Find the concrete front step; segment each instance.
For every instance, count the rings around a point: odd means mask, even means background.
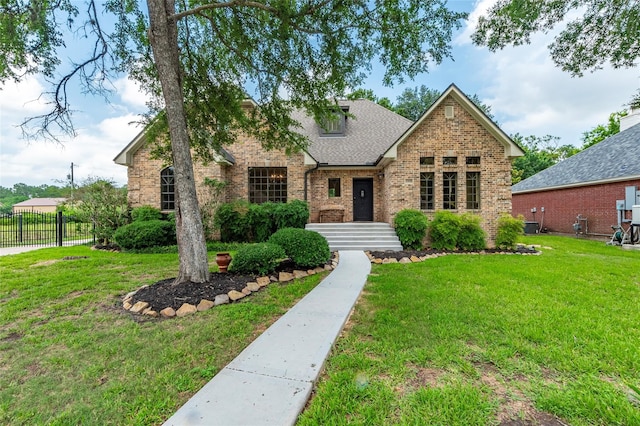
[[[384,251],[390,250],[395,251],[403,250],[394,229],[388,223],[364,222],[357,222],[355,223],[311,223],[306,225],[306,229],[312,230],[320,233],[326,238],[332,251],[341,250],[361,250]]]

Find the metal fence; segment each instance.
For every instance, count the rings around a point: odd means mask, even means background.
[[[65,215],[61,212],[54,213],[32,212],[21,212],[17,213],[0,215],[0,247],[27,246],[47,246],[56,245],[60,246],[81,243],[95,242],[94,226],[90,223],[82,222],[71,216]]]

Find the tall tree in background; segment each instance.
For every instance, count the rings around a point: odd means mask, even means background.
[[[495,51],[509,45],[520,45],[530,43],[531,35],[537,32],[547,33],[568,16],[576,11],[582,15],[569,22],[549,46],[551,57],[557,65],[574,76],[582,76],[585,71],[592,71],[602,68],[605,63],[609,63],[615,68],[636,66],[640,57],[640,2],[633,0],[500,0],[489,9],[487,16],[480,17],[476,30],[472,37],[475,44],[488,46],[490,50]]]
[[[401,94],[396,99],[394,104],[387,97],[378,98],[371,89],[358,89],[346,96],[349,99],[356,99],[361,98],[368,99],[381,105],[388,109],[397,113],[413,121],[417,121],[429,107],[439,98],[442,93],[435,89],[428,88],[424,85],[413,88],[405,88]],[[475,93],[468,98],[485,113],[491,120],[495,119],[491,113],[491,107],[483,103]]]
[[[525,137],[516,133],[510,137],[524,150],[525,155],[517,158],[513,161],[512,170],[512,183],[515,184],[577,153],[581,150],[572,145],[558,145],[559,137],[548,135],[541,137],[531,135]]]
[[[586,149],[602,141],[607,138],[620,132],[620,119],[628,114],[624,109],[623,111],[614,112],[610,114],[607,124],[601,124],[590,130],[584,133],[582,138],[583,144],[582,149]]]
[[[101,24],[102,14],[94,0],[86,0],[82,11],[74,0],[4,0],[0,5],[0,82],[10,78],[18,80],[27,74],[41,73],[56,83],[52,92],[53,111],[36,119],[45,135],[55,124],[62,130],[73,131],[66,85],[77,76],[88,93],[102,93],[112,72],[126,71],[153,96],[151,116],[155,116],[150,136],[168,129],[176,189],[176,221],[180,262],[177,284],[185,281],[204,282],[209,276],[206,248],[196,195],[191,152],[207,161],[219,147],[232,143],[241,131],[255,137],[267,148],[298,149],[305,146],[306,140],[296,132],[289,113],[295,108],[302,108],[319,120],[332,112],[332,104],[328,97],[343,93],[347,87],[360,87],[375,58],[386,68],[382,83],[389,85],[428,70],[430,65],[449,57],[452,32],[466,15],[448,10],[444,0],[378,0],[369,2],[314,0],[295,2],[245,0],[192,2],[169,0],[147,0],[148,17],[140,8],[137,0],[107,0],[105,9],[116,17],[115,33],[106,35]],[[76,61],[64,77],[56,78],[56,71],[61,63],[59,52],[65,45],[63,30],[89,37],[96,42],[86,58]],[[260,107],[249,110],[242,107],[248,91]]]

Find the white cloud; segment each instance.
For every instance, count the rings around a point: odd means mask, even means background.
[[[478,63],[473,65],[483,79],[478,93],[482,100],[492,107],[492,112],[507,133],[533,134],[539,136],[548,134],[561,137],[561,143],[580,145],[582,133],[606,121],[611,112],[622,110],[640,84],[640,74],[637,69],[615,69],[607,67],[594,73],[587,73],[582,77],[574,78],[556,66],[550,58],[548,47],[557,31],[547,34],[538,33],[532,36],[530,44],[516,47],[508,47],[493,53],[484,48],[470,46],[469,36],[475,27],[477,17],[484,13],[496,0],[481,0],[471,13],[469,24],[456,40],[462,49],[473,49]]]
[[[142,90],[137,82],[126,77],[115,80],[113,84],[121,101],[126,103],[130,107],[136,110],[141,111],[146,110],[146,103],[148,99],[146,93]]]

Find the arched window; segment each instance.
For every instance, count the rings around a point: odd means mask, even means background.
[[[161,210],[165,211],[168,210],[175,210],[175,198],[174,175],[174,170],[172,166],[162,169],[160,176],[161,196]]]

